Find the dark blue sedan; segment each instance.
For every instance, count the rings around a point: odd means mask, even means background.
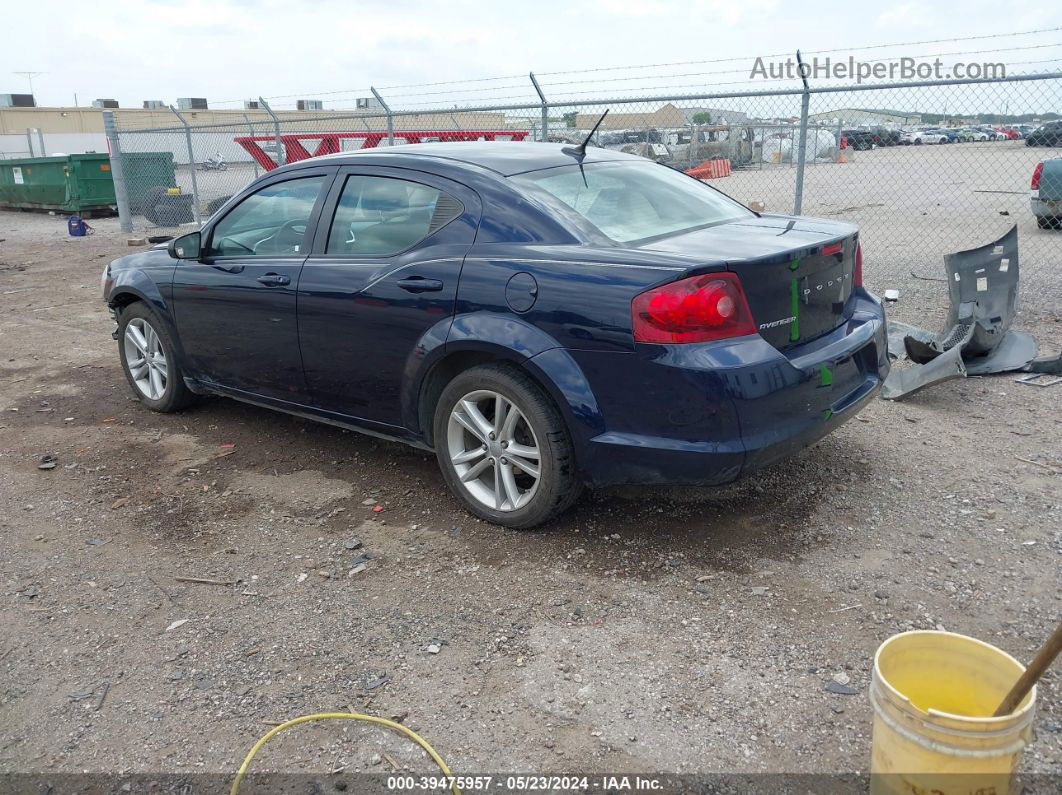
[[[172,413],[202,394],[221,395],[434,450],[450,490],[474,514],[500,525],[527,529],[570,507],[585,484],[723,484],[816,441],[860,410],[875,395],[888,369],[883,306],[863,287],[858,229],[842,222],[756,213],[696,179],[647,160],[617,152],[546,144],[490,142],[402,146],[313,158],[268,172],[226,203],[199,231],[111,263],[104,274],[104,297],[115,315],[122,366],[135,393],[149,409]]]

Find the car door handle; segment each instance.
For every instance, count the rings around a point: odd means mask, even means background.
[[[268,286],[277,286],[290,285],[290,276],[273,273],[270,273],[257,277],[257,281]]]
[[[440,291],[444,288],[441,280],[425,278],[420,276],[412,276],[398,281],[398,285],[400,288],[413,293],[417,293],[435,291]]]

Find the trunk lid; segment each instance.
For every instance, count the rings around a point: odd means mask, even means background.
[[[642,249],[683,255],[696,261],[685,275],[716,269],[721,265],[739,276],[757,327],[762,337],[777,348],[782,349],[810,341],[846,323],[851,314],[849,298],[854,287],[854,267],[858,234],[856,227],[846,223],[797,217],[762,216],[701,229],[645,244]]]

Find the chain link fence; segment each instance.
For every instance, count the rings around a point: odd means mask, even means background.
[[[394,145],[470,140],[580,142],[607,109],[592,145],[638,154],[693,174],[755,209],[841,219],[859,225],[869,270],[879,261],[932,278],[940,276],[942,255],[992,241],[1016,223],[1019,227],[1023,273],[1061,267],[1062,235],[1038,228],[1029,203],[1030,178],[1038,161],[1062,155],[1062,132],[1036,134],[1037,121],[1057,119],[1062,111],[1062,73],[975,80],[949,80],[807,88],[800,84],[782,90],[552,101],[533,75],[525,96],[507,97],[507,104],[472,104],[424,108],[373,93],[363,107],[347,111],[275,111],[262,99],[254,111],[210,111],[211,123],[201,123],[188,112],[172,110],[166,125],[142,129],[124,129],[113,114],[107,119],[111,152],[122,154],[114,169],[125,230],[167,230],[204,222],[223,202],[260,175],[283,164],[323,154]]]

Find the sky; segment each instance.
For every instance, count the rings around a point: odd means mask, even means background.
[[[0,93],[25,93],[28,83],[17,71],[43,72],[32,79],[38,105],[86,105],[103,96],[137,108],[146,98],[174,102],[178,96],[207,97],[212,108],[240,108],[244,99],[265,95],[275,107],[293,107],[295,96],[326,100],[326,107],[348,107],[373,84],[398,108],[537,101],[526,75],[534,70],[548,96],[572,100],[590,91],[620,96],[758,89],[769,85],[748,79],[756,55],[862,48],[871,45],[975,37],[1062,27],[1062,3],[1039,0],[984,0],[854,3],[766,0],[544,0],[508,2],[393,0],[111,0],[96,4],[61,2],[13,3],[5,10],[6,35],[0,53]],[[1012,72],[1062,70],[1062,29],[1042,34],[851,51],[865,60],[947,53],[944,61],[1003,61]]]

